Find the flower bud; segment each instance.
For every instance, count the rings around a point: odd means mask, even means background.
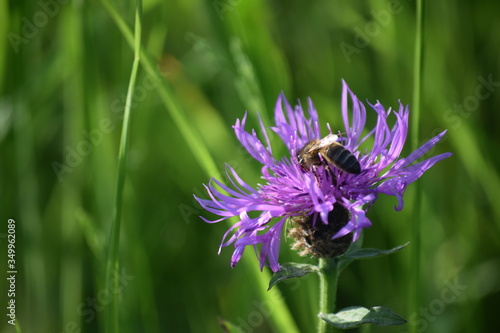
[[[337,203],[335,203],[333,210],[328,213],[328,225],[323,222],[317,213],[310,215],[301,215],[290,218],[290,222],[295,226],[289,231],[289,237],[293,238],[295,242],[292,246],[292,250],[297,250],[301,256],[310,256],[318,258],[325,258],[334,257],[344,254],[352,242],[353,238],[352,232],[346,235],[335,239],[332,237],[350,221],[350,212],[343,206]]]

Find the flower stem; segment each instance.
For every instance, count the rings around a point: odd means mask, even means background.
[[[336,260],[333,258],[320,258],[319,261],[320,293],[320,313],[326,314],[331,313],[335,310],[335,305],[338,274],[338,269]],[[319,320],[318,333],[326,333],[333,332],[333,326],[332,326],[322,319]]]
[[[411,123],[412,125],[411,138],[412,152],[418,148],[419,122],[421,107],[423,80],[423,70],[425,30],[424,22],[425,22],[425,0],[417,0],[416,7],[417,11],[416,24],[415,44],[414,65],[413,102]],[[420,271],[421,237],[421,187],[419,182],[415,187],[414,213],[412,214],[411,241],[412,245],[410,273],[410,286],[408,302],[409,302],[409,313],[416,313],[419,305]],[[416,325],[409,325],[410,332],[416,332]]]
[[[119,247],[122,211],[123,194],[126,172],[125,174],[128,148],[128,136],[129,132],[132,103],[140,59],[141,31],[141,23],[142,1],[136,0],[136,7],[134,41],[134,57],[126,100],[118,157],[118,167],[115,199],[114,214],[111,229],[109,250],[108,255],[105,285],[108,292],[112,290],[119,290],[119,276],[118,272],[119,266]],[[118,307],[119,301],[118,297],[119,293],[112,293],[113,297],[106,314],[106,332],[119,332],[119,316]]]

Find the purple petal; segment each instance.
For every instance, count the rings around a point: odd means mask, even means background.
[[[343,89],[342,94],[342,112],[344,124],[347,136],[347,141],[346,146],[351,147],[356,147],[360,137],[366,121],[366,110],[364,106],[358,99],[354,93],[350,90],[348,86],[344,80],[342,80]],[[348,112],[348,94],[349,94],[352,106],[352,120],[353,118],[352,128],[350,124]]]
[[[404,159],[405,161],[402,167],[408,166],[409,165],[416,160],[422,156],[427,152],[435,145],[437,144],[446,133],[447,131],[445,130],[421,146]]]
[[[270,151],[270,147],[265,147],[259,139],[258,139],[254,129],[251,134],[244,130],[247,114],[246,112],[242,120],[237,119],[236,123],[233,127],[236,135],[238,139],[243,146],[254,158],[260,162],[265,165],[274,163],[274,159]]]

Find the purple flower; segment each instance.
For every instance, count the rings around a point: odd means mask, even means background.
[[[445,135],[446,130],[430,140],[405,158],[399,158],[408,134],[408,108],[400,103],[398,111],[386,109],[378,102],[370,106],[377,116],[375,128],[365,130],[366,120],[366,109],[343,80],[342,111],[345,135],[338,134],[338,142],[359,161],[361,172],[357,174],[347,172],[331,164],[323,156],[317,156],[322,163],[306,168],[300,164],[296,153],[312,140],[320,140],[325,136],[320,134],[318,116],[310,98],[306,115],[300,104],[293,109],[282,93],[279,97],[275,109],[275,126],[271,128],[284,142],[290,154],[279,159],[273,155],[267,131],[260,121],[263,140],[259,139],[255,131],[247,132],[245,128],[247,114],[233,126],[238,140],[254,158],[263,164],[262,171],[263,183],[254,188],[243,181],[231,166],[226,166],[230,187],[213,178],[206,188],[211,200],[196,198],[203,208],[221,218],[214,221],[203,220],[210,223],[218,222],[237,215],[240,219],[224,235],[221,248],[232,244],[236,247],[231,260],[232,268],[239,261],[246,246],[253,245],[258,254],[261,268],[268,263],[273,271],[279,270],[278,260],[282,230],[287,219],[302,216],[308,217],[312,224],[320,223],[328,224],[329,213],[336,207],[343,206],[348,212],[348,222],[333,235],[332,240],[350,234],[355,242],[363,228],[370,227],[372,223],[366,216],[367,209],[376,201],[379,193],[396,196],[399,204],[394,208],[399,211],[403,208],[403,196],[407,185],[418,179],[422,174],[437,162],[452,155],[446,153],[412,164],[427,152]],[[388,123],[388,117],[396,118],[392,128]]]

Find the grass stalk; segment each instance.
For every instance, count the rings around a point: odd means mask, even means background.
[[[123,191],[125,182],[128,145],[132,100],[134,93],[140,60],[141,30],[141,16],[142,0],[136,0],[135,24],[134,41],[134,58],[127,94],[123,120],[118,159],[118,166],[115,201],[113,222],[111,228],[109,253],[108,253],[106,277],[106,289],[113,297],[106,314],[106,332],[119,332],[118,293],[111,293],[112,290],[119,290],[119,281],[118,277],[119,263],[119,249],[121,218],[122,214]]]
[[[424,0],[417,0],[416,4],[417,8],[415,42],[414,64],[413,103],[411,117],[411,151],[417,150],[419,143],[419,130],[423,81],[423,77],[425,29]],[[415,187],[415,195],[411,225],[411,241],[412,245],[411,250],[410,278],[409,303],[409,314],[416,313],[419,305],[420,283],[420,260],[422,248],[421,243],[421,210],[422,194],[420,182],[416,182]],[[410,332],[415,333],[417,326],[409,324]]]
[[[171,116],[193,154],[204,171],[207,176],[222,180],[222,176],[219,171],[209,152],[208,148],[198,132],[193,128],[192,123],[185,114],[175,97],[171,89],[164,81],[160,71],[153,63],[147,53],[142,50],[140,52],[140,61],[145,71],[155,80],[161,83],[158,88],[158,92],[167,110]],[[101,2],[111,17],[130,46],[134,47],[134,41],[132,33],[130,29],[112,4],[107,0],[101,0]]]

